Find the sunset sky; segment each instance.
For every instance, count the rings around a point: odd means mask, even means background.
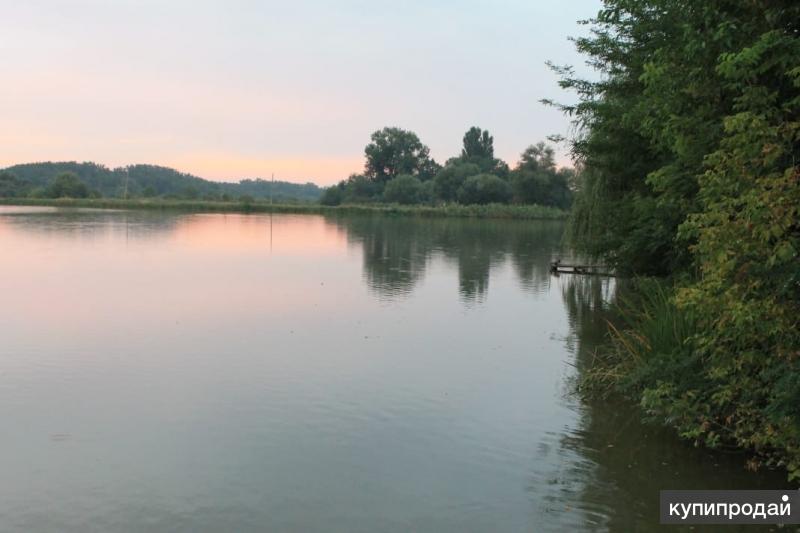
[[[596,14],[600,0],[541,1],[531,0],[325,1],[171,0],[0,0],[3,23],[0,33],[0,66],[4,80],[0,87],[0,167],[26,162],[68,160],[93,161],[110,166],[138,163],[162,164],[211,179],[228,181],[275,174],[278,179],[329,184],[363,168],[363,150],[371,132],[388,125],[414,130],[440,163],[458,152],[464,131],[473,125],[489,129],[495,138],[496,155],[513,164],[523,148],[552,134],[568,134],[569,123],[560,113],[537,102],[544,97],[569,100],[543,62],[570,63],[586,71],[568,38],[586,31],[575,22]],[[569,162],[561,151],[561,164]]]

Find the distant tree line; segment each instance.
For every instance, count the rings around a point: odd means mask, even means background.
[[[316,202],[322,194],[322,189],[313,183],[299,184],[282,181],[272,181],[259,179],[244,179],[237,183],[214,182],[169,168],[151,165],[134,165],[112,169],[90,162],[46,162],[17,165],[0,171],[0,197],[39,197],[54,198],[63,197],[82,198],[91,197],[192,199],[215,200],[249,200],[272,197],[279,202],[293,201]]]
[[[413,132],[393,127],[387,127],[373,133],[365,151],[366,162],[363,174],[356,174],[325,190],[320,203],[332,205],[366,203],[431,204],[451,203],[472,204],[505,203],[536,204],[568,208],[572,200],[572,186],[575,181],[575,169],[556,167],[553,148],[542,143],[526,148],[514,170],[494,156],[493,139],[489,132],[477,127],[470,128],[463,137],[463,148],[460,155],[450,158],[443,167],[430,157],[429,150]]]
[[[153,198],[226,201],[235,200],[248,202],[271,197],[280,202],[320,202],[325,205],[379,203],[416,204],[481,204],[498,203],[535,204],[565,208],[571,205],[576,174],[573,168],[556,168],[553,148],[542,143],[526,148],[514,169],[494,156],[493,138],[488,131],[473,127],[464,135],[462,153],[447,160],[444,166],[437,163],[415,133],[398,128],[387,127],[372,134],[371,141],[365,148],[366,163],[363,174],[355,174],[334,186],[324,190],[312,183],[301,184],[257,179],[244,179],[237,183],[214,182],[169,168],[152,165],[132,165],[113,169],[90,162],[47,162],[16,165],[0,171],[0,197],[82,198],[93,197],[120,198]]]

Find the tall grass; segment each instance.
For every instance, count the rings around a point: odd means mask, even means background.
[[[698,362],[691,347],[691,340],[697,330],[697,322],[691,312],[680,309],[676,305],[671,284],[661,279],[637,279],[629,293],[618,296],[615,319],[608,322],[610,342],[596,351],[594,360],[580,380],[579,387],[582,393],[604,396],[615,393],[636,397],[649,387],[656,386],[660,380],[675,377],[676,373],[682,374],[696,372]],[[695,383],[696,377],[689,377],[688,382]]]

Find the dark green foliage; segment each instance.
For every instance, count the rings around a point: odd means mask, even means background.
[[[63,172],[59,174],[46,189],[45,196],[52,198],[86,198],[90,196],[91,192],[87,185],[73,172]]]
[[[375,181],[363,175],[351,175],[346,182],[347,199],[347,203],[365,203],[377,200],[382,195],[385,184],[381,182]]]
[[[464,183],[460,188],[458,192],[458,201],[463,204],[476,204],[507,203],[511,197],[511,187],[506,181],[496,176],[489,174],[479,174],[466,179]]]
[[[122,196],[124,189],[124,174],[110,169],[106,167],[92,163],[60,162],[48,162],[44,163],[34,163],[17,165],[6,169],[17,175],[19,179],[28,182],[32,188],[46,189],[57,176],[66,172],[72,173],[80,179],[90,190],[94,190],[104,196]]]
[[[10,198],[17,196],[25,196],[26,184],[17,178],[17,177],[13,172],[7,171],[0,171],[0,197]]]
[[[353,174],[346,180],[326,189],[320,201],[322,205],[334,206],[344,204],[367,204],[381,201],[385,187],[384,183],[372,179],[364,175],[358,174]]]
[[[574,169],[557,169],[555,163],[555,155],[553,149],[540,142],[536,145],[528,147],[521,156],[519,164],[511,173],[511,180],[515,202],[529,204],[552,205],[562,208],[567,208],[571,205],[572,193],[569,187],[569,181],[574,175]]]
[[[248,194],[256,198],[270,198],[281,201],[294,200],[312,202],[318,200],[322,193],[322,189],[317,185],[310,182],[302,184],[286,182],[278,180],[274,181],[262,179],[244,179],[236,183],[221,183],[220,187],[224,194],[234,195],[239,194]]]
[[[573,144],[574,153],[585,166],[571,220],[571,235],[581,248],[629,271],[672,275],[678,286],[668,292],[669,312],[647,313],[633,324],[631,336],[646,339],[646,357],[635,358],[626,372],[635,395],[649,413],[676,427],[682,435],[711,446],[734,445],[754,451],[764,460],[787,467],[791,477],[800,477],[800,290],[800,5],[796,1],[755,2],[652,0],[605,0],[590,37],[577,40],[578,47],[605,76],[598,82],[576,79],[570,69],[561,69],[563,87],[578,90],[580,104],[561,107],[575,118],[580,134]],[[648,332],[658,327],[667,331],[684,319],[694,324],[691,334],[655,343]]]
[[[9,168],[25,186],[23,194],[17,196],[34,195],[33,188],[46,188],[54,177],[62,172],[71,172],[78,176],[91,190],[95,190],[104,197],[124,197],[127,188],[127,197],[148,197],[161,196],[173,198],[202,198],[217,199],[226,194],[233,198],[245,193],[256,198],[267,198],[271,196],[277,200],[317,201],[322,193],[322,189],[312,183],[300,184],[278,181],[245,179],[237,183],[223,183],[210,181],[165,167],[150,165],[134,165],[113,169],[92,163],[54,162],[17,165]]]
[[[597,197],[575,205],[571,234],[575,243],[620,269],[646,274],[663,274],[687,264],[688,258],[684,248],[676,245],[677,227],[693,206],[695,180],[692,170],[675,162],[674,154],[690,146],[694,155],[700,143],[713,143],[712,131],[703,128],[701,136],[693,127],[678,123],[676,115],[693,116],[707,107],[705,81],[707,69],[690,70],[693,79],[681,82],[699,89],[684,93],[669,74],[669,84],[648,86],[647,82],[661,65],[657,59],[669,47],[678,70],[691,55],[715,53],[708,46],[692,43],[698,49],[681,51],[686,30],[679,19],[685,17],[697,36],[706,34],[705,25],[693,11],[704,4],[700,3],[662,17],[657,16],[671,2],[627,1],[609,1],[595,20],[595,35],[575,41],[579,50],[590,57],[590,62],[606,75],[601,81],[593,82],[575,78],[570,68],[557,69],[562,75],[561,86],[578,92],[580,104],[561,107],[574,118],[581,135],[573,143],[574,156],[587,168],[580,187]],[[657,117],[653,115],[662,110],[659,98],[669,100],[670,107]],[[673,183],[665,196],[659,183]],[[640,229],[648,227],[647,238],[641,238]],[[670,98],[683,92],[686,99]],[[673,1],[674,10],[682,9]]]
[[[433,184],[433,190],[436,197],[441,200],[448,202],[452,202],[457,201],[458,192],[468,177],[482,173],[480,167],[473,163],[466,163],[458,159],[453,159],[448,162],[435,176]]]
[[[341,182],[326,189],[320,199],[320,204],[326,206],[337,206],[343,203],[345,196],[345,182]]]
[[[705,158],[705,172],[698,176],[700,210],[682,224],[679,237],[695,244],[691,247],[700,275],[679,290],[679,304],[699,315],[705,332],[696,339],[697,349],[706,362],[708,376],[714,380],[711,421],[717,423],[734,414],[737,423],[729,428],[734,442],[760,450],[780,450],[787,453],[781,458],[794,476],[800,479],[800,417],[795,402],[800,393],[800,191],[800,4],[749,14],[755,18],[741,21],[749,38],[746,46],[721,55],[716,70],[724,90],[736,93],[734,104],[722,120],[723,136],[716,150]]]
[[[418,203],[454,202],[475,204],[508,203],[512,198],[509,165],[494,157],[493,138],[489,132],[473,126],[464,134],[461,156],[449,159],[443,168],[429,157],[428,148],[422,144],[414,133],[396,128],[385,128],[374,133],[366,150],[366,174],[353,176],[326,190],[319,202],[324,205],[388,202],[409,204]],[[570,178],[574,181],[575,174],[572,169],[557,170],[553,158],[553,151],[542,143],[530,150],[539,150],[549,158],[547,169],[535,171],[537,182],[535,194],[520,195],[517,202],[568,208],[571,202]],[[527,173],[519,178],[521,190],[525,190]],[[527,168],[536,163],[529,162]]]
[[[422,180],[432,179],[438,169],[438,165],[430,158],[428,147],[421,142],[415,133],[398,128],[388,127],[373,133],[371,137],[371,143],[366,146],[365,151],[366,158],[365,175],[371,179],[382,184],[402,174],[415,176]]]
[[[491,159],[494,157],[493,138],[488,131],[483,131],[477,127],[471,127],[465,134],[463,138],[463,147],[461,156],[464,160],[473,157],[478,158]]]
[[[448,163],[469,163],[477,165],[482,173],[487,173],[496,175],[503,178],[507,178],[509,170],[507,164],[500,160],[494,157],[493,138],[488,131],[477,127],[473,127],[465,133],[463,140],[463,146],[461,154],[458,158],[451,159]]]
[[[407,205],[421,203],[425,200],[424,196],[423,183],[416,177],[409,175],[401,175],[387,182],[383,195],[385,202],[392,203],[397,203]]]

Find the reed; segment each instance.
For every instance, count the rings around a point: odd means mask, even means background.
[[[690,343],[697,330],[697,322],[691,312],[677,307],[669,281],[653,278],[636,279],[631,293],[619,296],[616,305],[615,319],[608,322],[610,342],[596,352],[592,363],[580,380],[579,387],[585,394],[603,396],[619,393],[637,398],[643,390],[654,386],[663,378],[683,375],[687,382],[695,382],[699,376],[693,374],[697,372],[698,360]]]

